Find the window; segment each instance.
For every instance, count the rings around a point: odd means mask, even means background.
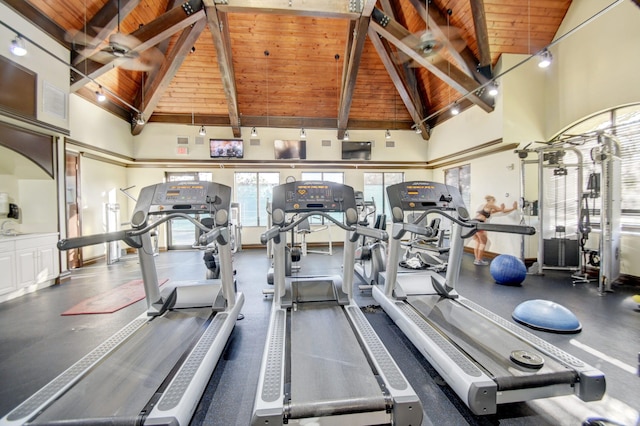
[[[166,178],[167,182],[192,181],[212,181],[212,172],[166,172]]]
[[[301,178],[303,181],[312,180],[317,180],[334,182],[344,184],[344,174],[341,172],[301,172]]]
[[[471,209],[470,202],[471,202],[470,185],[470,164],[444,170],[445,184],[452,186],[458,189],[462,197],[462,199],[467,209]]]
[[[620,144],[621,166],[621,221],[624,227],[631,227],[636,228],[640,227],[640,169],[637,165],[640,161],[640,113],[640,104],[610,110],[588,118],[566,130],[555,139],[560,139],[574,135],[586,135],[577,147],[583,154],[583,173],[585,180],[591,171],[597,171],[591,156],[591,149],[597,145],[597,137],[596,132],[603,131],[616,136]],[[597,209],[593,214],[592,220],[599,221]]]
[[[386,195],[386,188],[391,185],[403,182],[404,180],[404,173],[400,172],[366,172],[363,174],[364,182],[364,196],[365,200],[369,200],[373,199],[376,207],[376,214],[380,214],[384,213],[389,220],[391,217]]]
[[[241,223],[245,226],[267,226],[267,202],[272,199],[272,193],[273,187],[279,185],[279,173],[275,172],[235,172],[235,200],[240,203],[242,212]]]

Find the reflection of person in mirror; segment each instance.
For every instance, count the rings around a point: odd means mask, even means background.
[[[504,213],[508,213],[517,209],[517,202],[514,201],[512,208],[506,208],[504,203],[497,205],[495,197],[491,195],[487,195],[485,198],[485,203],[480,206],[476,212],[475,220],[481,222],[486,222],[492,214],[501,212]],[[488,242],[487,232],[483,230],[478,230],[473,236],[476,243],[474,250],[474,265],[488,265],[488,262],[483,259],[486,246]]]

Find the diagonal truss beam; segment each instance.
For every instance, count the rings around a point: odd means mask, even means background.
[[[193,24],[204,17],[204,10],[198,8],[194,8],[191,3],[202,5],[201,2],[192,0],[182,3],[180,7],[177,7],[165,13],[153,21],[141,27],[130,34],[141,42],[132,52],[142,52],[152,47],[181,30]],[[84,74],[93,79],[95,79],[121,64],[128,59],[125,58],[114,58],[114,60],[106,64],[97,63],[87,58],[75,67],[84,71]],[[72,76],[72,83],[70,87],[71,92],[74,92],[88,83],[91,79],[80,76],[74,73]]]
[[[391,78],[398,93],[413,120],[421,131],[422,139],[429,140],[429,134],[426,123],[423,122],[424,116],[422,105],[415,102],[411,94],[407,88],[404,80],[400,74],[398,69],[384,45],[378,34],[373,28],[368,28],[368,34],[370,39],[388,73]]]
[[[183,30],[174,46],[166,57],[161,66],[153,78],[149,78],[149,80],[141,90],[136,98],[135,103],[136,107],[143,113],[144,117],[151,117],[161,98],[175,76],[177,72],[206,26],[206,20],[203,16],[200,20]],[[137,135],[142,131],[144,124],[138,124],[136,120],[132,120],[132,134]]]
[[[470,4],[474,23],[477,45],[480,58],[478,68],[481,74],[488,79],[493,77],[491,56],[488,32],[484,4],[484,0],[470,0]]]
[[[372,21],[370,25],[374,28],[374,30],[389,41],[419,64],[464,96],[487,112],[493,111],[494,107],[475,92],[479,89],[479,85],[475,80],[455,66],[446,61],[432,62],[418,53],[410,46],[402,41],[411,34],[411,33],[399,23],[387,16],[380,9],[375,9],[372,15]]]
[[[237,95],[237,89],[235,81],[235,75],[232,58],[232,54],[227,13],[217,9],[215,0],[204,0],[205,9],[207,14],[208,26],[213,38],[214,45],[217,53],[217,60],[227,103],[229,114],[229,118],[234,137],[241,137],[241,126]]]
[[[350,33],[343,71],[342,89],[340,95],[340,101],[338,109],[337,119],[338,139],[343,138],[348,126],[348,119],[357,78],[358,71],[367,34],[370,18],[363,16],[349,26],[354,29]]]

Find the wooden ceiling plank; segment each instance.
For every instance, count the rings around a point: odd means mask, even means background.
[[[206,26],[206,20],[203,16],[203,18],[184,30],[171,50],[160,68],[153,78],[150,78],[138,95],[135,102],[136,107],[143,113],[144,117],[151,117],[160,100],[197,40]],[[140,134],[144,125],[137,124],[136,120],[132,120],[132,135]],[[144,105],[142,100],[144,97]]]
[[[476,41],[480,57],[479,64],[479,69],[484,69],[489,71],[484,76],[490,78],[494,75],[491,70],[492,61],[488,33],[486,15],[484,5],[484,0],[470,0],[470,4],[473,18],[476,37]]]
[[[207,16],[209,29],[212,36],[214,45],[217,55],[217,60],[228,108],[230,121],[234,137],[241,137],[241,126],[235,75],[232,57],[231,43],[227,15],[224,11],[218,10],[213,0],[204,0]]]
[[[188,12],[182,7],[176,7],[130,34],[141,42],[132,52],[141,52],[152,47],[181,30],[193,24],[204,17],[205,13],[203,9],[193,13]],[[88,59],[75,67],[79,70],[88,70],[84,74],[93,79],[95,79],[126,61],[126,58],[118,58],[108,63],[99,65]],[[74,92],[88,83],[91,79],[76,74],[70,87],[70,91]],[[190,3],[184,2],[183,5]]]
[[[281,0],[214,0],[217,9],[227,13],[231,12],[242,13],[265,14],[283,14],[337,18],[358,19],[361,15],[361,11],[356,10],[352,5],[358,2],[351,2],[348,0],[309,0],[302,2],[285,2]],[[373,8],[370,4],[372,0],[367,0],[363,10],[369,9],[369,17]]]
[[[379,9],[375,9],[371,25],[375,30],[419,64],[460,93],[487,112],[493,111],[494,107],[481,97],[473,92],[478,89],[479,85],[475,80],[445,60],[433,63],[419,54],[412,48],[402,41],[411,33],[397,22],[386,16]],[[378,22],[385,22],[384,26]]]
[[[346,60],[345,67],[347,70],[345,74],[343,87],[341,95],[338,113],[338,138],[342,139],[347,128],[352,100],[363,50],[367,35],[367,31],[369,26],[370,18],[366,17],[360,17],[357,21],[355,32],[352,42],[352,47],[350,50],[350,55]]]
[[[402,78],[397,69],[396,65],[390,56],[378,34],[373,28],[368,28],[368,34],[370,39],[385,67],[398,93],[414,122],[417,123],[421,130],[423,139],[428,140],[429,136],[425,123],[423,123],[424,115],[422,105],[415,103],[406,87]]]

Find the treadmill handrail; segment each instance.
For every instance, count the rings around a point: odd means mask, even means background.
[[[178,218],[186,219],[194,223],[197,227],[206,232],[213,230],[203,225],[194,218],[185,213],[171,213],[138,230],[133,228],[126,230],[69,238],[60,240],[57,244],[58,249],[63,250],[78,248],[108,242],[122,240],[133,247],[138,248],[142,247],[142,244],[138,237],[156,228],[161,224],[170,220]]]
[[[489,231],[505,233],[509,233],[527,235],[533,235],[537,232],[534,227],[523,225],[501,224],[494,224],[471,220],[464,220],[444,212],[438,209],[431,209],[425,213],[434,213],[439,214],[449,219],[459,225],[465,228],[472,228],[461,238],[467,238],[479,231]],[[405,225],[413,225],[411,224],[404,224],[403,229]],[[420,227],[423,229],[428,227]],[[417,233],[412,230],[411,232]]]

